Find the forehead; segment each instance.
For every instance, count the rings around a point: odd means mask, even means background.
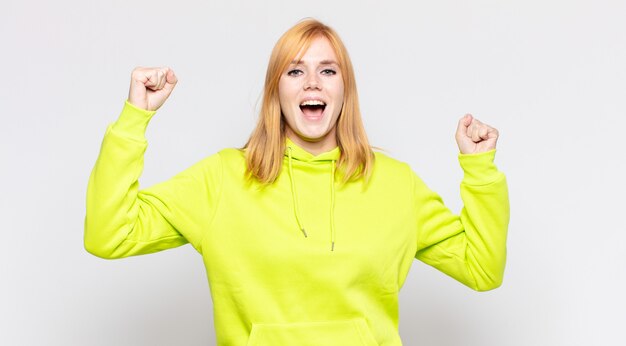
[[[295,61],[291,63],[306,64],[331,63],[338,63],[336,52],[330,42],[326,37],[322,36],[316,36],[311,42],[309,48],[303,53],[301,50],[298,55],[300,57],[299,61]]]

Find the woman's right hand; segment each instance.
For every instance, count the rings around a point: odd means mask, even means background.
[[[133,105],[139,108],[151,111],[156,111],[162,106],[173,90],[177,82],[177,78],[172,69],[165,67],[156,67],[152,68],[138,67],[131,72],[131,80],[128,101]]]

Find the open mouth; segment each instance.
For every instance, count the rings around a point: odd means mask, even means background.
[[[318,119],[322,117],[325,109],[326,105],[325,103],[319,100],[307,100],[300,104],[300,108],[303,113],[307,118]]]

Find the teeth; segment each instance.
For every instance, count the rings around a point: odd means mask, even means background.
[[[300,106],[325,106],[325,103],[321,101],[317,100],[307,100],[300,104]]]

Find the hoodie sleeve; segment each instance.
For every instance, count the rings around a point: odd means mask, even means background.
[[[221,168],[218,154],[210,156],[185,170],[168,180],[143,190],[139,189],[139,178],[143,170],[144,156],[147,145],[144,134],[151,117],[156,113],[137,108],[127,101],[117,121],[108,127],[101,145],[100,153],[90,176],[87,189],[86,212],[84,230],[84,245],[87,251],[99,257],[110,259],[151,253],[179,246],[190,242],[199,253],[202,235],[210,223],[218,196],[221,177]]]
[[[495,149],[488,152],[475,154],[459,154],[459,161],[464,173],[460,188],[461,196],[464,205],[459,216],[454,214],[443,204],[442,199],[427,187],[417,175],[413,174],[416,203],[418,238],[416,258],[434,267],[475,290],[484,291],[499,287],[502,283],[506,259],[506,241],[509,218],[508,188],[504,174],[498,170],[493,162],[495,155]]]

